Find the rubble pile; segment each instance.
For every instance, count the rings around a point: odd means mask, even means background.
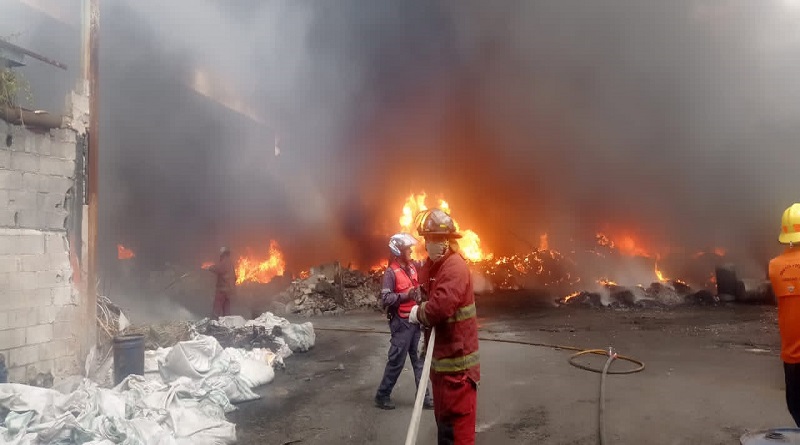
[[[715,294],[707,289],[695,290],[685,283],[677,280],[663,283],[659,282],[653,283],[646,288],[642,286],[631,287],[618,285],[614,283],[604,283],[599,291],[580,291],[559,299],[556,303],[560,305],[577,306],[596,308],[604,307],[613,309],[620,308],[665,308],[685,305],[702,306],[733,302],[757,304],[769,304],[773,301],[768,283],[761,282],[748,284],[747,289],[742,291],[743,298],[733,298],[726,294]]]
[[[294,280],[289,287],[278,295],[276,310],[288,314],[296,314],[304,316],[325,315],[337,315],[349,310],[361,308],[378,309],[378,297],[380,290],[380,282],[383,275],[383,271],[375,271],[368,273],[347,268],[339,268],[332,271],[321,269],[312,269],[311,275],[306,278]]]

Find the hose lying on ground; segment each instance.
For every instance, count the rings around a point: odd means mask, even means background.
[[[641,372],[645,367],[644,363],[633,358],[616,354],[611,348],[607,350],[599,349],[588,349],[570,346],[528,341],[496,338],[479,336],[480,341],[523,345],[527,346],[544,347],[561,350],[576,351],[568,360],[569,364],[577,368],[601,374],[598,414],[598,440],[601,445],[606,445],[604,420],[605,402],[605,383],[607,374],[629,374]],[[587,354],[602,355],[608,357],[603,368],[599,369],[578,363],[576,359]],[[387,330],[356,328],[328,328],[315,326],[315,330],[341,332],[384,334],[392,334]],[[610,371],[610,366],[614,360],[626,361],[638,365],[634,368]]]

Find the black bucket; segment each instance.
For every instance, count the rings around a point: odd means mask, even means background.
[[[116,386],[129,375],[133,374],[140,375],[144,375],[144,335],[125,335],[115,337],[113,347],[114,371],[114,381]]]

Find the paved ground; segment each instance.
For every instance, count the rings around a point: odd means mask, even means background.
[[[614,347],[621,353],[644,361],[648,365],[643,373],[608,378],[607,427],[612,444],[738,444],[738,437],[747,430],[792,425],[784,405],[781,363],[777,355],[778,343],[774,308],[745,306],[670,310],[616,311],[551,307],[523,294],[487,296],[478,301],[482,335],[597,348]],[[409,368],[404,372],[393,397],[399,409],[385,412],[372,407],[372,398],[381,375],[388,346],[388,335],[317,331],[317,346],[310,352],[290,357],[286,371],[278,374],[274,382],[260,390],[264,399],[242,405],[233,416],[241,444],[312,444],[403,443],[414,399],[413,378]],[[568,352],[539,347],[530,347],[482,341],[481,346],[483,378],[479,392],[478,444],[533,443],[560,444],[596,444],[599,375],[568,366]],[[385,329],[385,324],[376,313],[312,319],[316,326]],[[425,411],[418,443],[435,443],[435,427],[431,412]]]

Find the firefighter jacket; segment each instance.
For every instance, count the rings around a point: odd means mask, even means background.
[[[474,294],[469,270],[465,260],[460,254],[451,252],[437,262],[427,261],[420,272],[420,282],[429,299],[420,305],[416,316],[425,327],[436,327],[436,340],[434,345],[432,367],[433,371],[439,373],[464,373],[477,384],[480,380],[478,329]]]

